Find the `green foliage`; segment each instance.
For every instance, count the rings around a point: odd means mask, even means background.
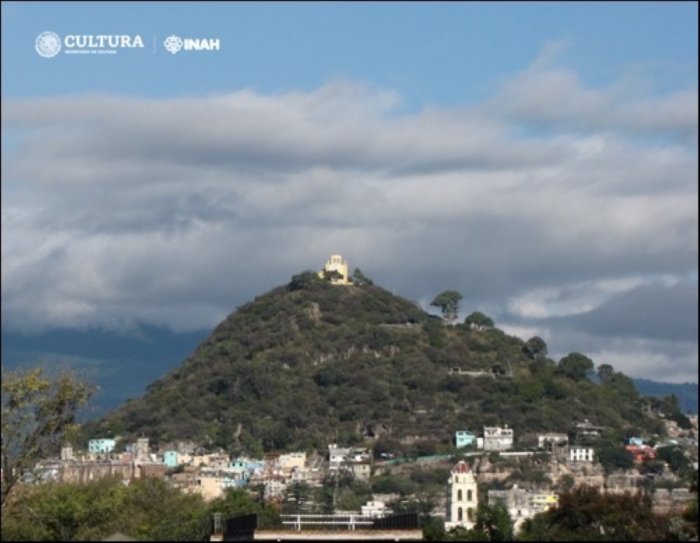
[[[513,523],[505,506],[500,502],[490,505],[480,502],[477,508],[474,531],[485,535],[488,541],[512,541],[514,530]]]
[[[455,429],[474,429],[506,420],[521,435],[543,431],[563,431],[585,417],[601,425],[620,428],[631,425],[650,433],[658,430],[659,421],[643,413],[640,406],[615,387],[573,380],[557,371],[553,362],[539,357],[547,348],[532,339],[526,355],[523,341],[492,327],[474,334],[466,325],[446,326],[441,318],[429,315],[412,303],[374,285],[340,287],[331,285],[310,271],[296,276],[289,285],[275,289],[245,305],[225,319],[180,367],[149,386],[145,397],[129,402],[100,421],[86,425],[86,436],[114,435],[117,431],[127,440],[146,433],[153,442],[189,439],[239,453],[258,455],[267,450],[324,450],[329,442],[371,445],[376,454],[419,455],[450,452]],[[450,373],[450,368],[487,371],[498,365],[508,369],[508,378],[474,377]],[[412,445],[397,443],[397,437],[417,435]]]
[[[634,467],[633,455],[620,444],[607,441],[603,441],[596,448],[596,457],[598,461],[603,467],[607,474],[617,470],[628,470]]]
[[[449,322],[454,322],[458,316],[459,303],[463,296],[459,292],[452,290],[446,290],[436,296],[430,305],[440,308],[445,319]]]
[[[118,478],[108,478],[79,485],[60,483],[54,483],[23,488],[12,496],[2,514],[2,540],[80,541],[101,540],[115,532],[121,532],[140,540],[163,541],[205,541],[210,533],[210,512],[201,497],[194,495],[187,495],[159,480],[150,478],[136,480],[126,488]]]
[[[671,539],[668,520],[653,513],[650,499],[644,496],[601,494],[596,488],[580,487],[560,496],[559,505],[555,508],[525,521],[517,539],[527,541],[658,541]]]
[[[593,369],[594,365],[591,359],[579,353],[571,353],[561,359],[556,369],[556,373],[557,373],[575,381],[583,381],[587,377],[587,372]]]
[[[373,493],[388,494],[396,493],[405,496],[413,493],[416,489],[416,484],[409,479],[398,475],[385,474],[375,478],[372,483],[371,488]]]
[[[656,450],[656,456],[657,460],[666,462],[669,466],[669,469],[675,474],[681,474],[689,471],[691,467],[689,460],[686,457],[682,449],[676,446],[666,446],[660,447]]]
[[[465,318],[465,324],[471,329],[482,330],[494,327],[494,321],[489,317],[481,312],[477,311],[472,313]]]
[[[359,268],[355,268],[352,276],[353,282],[356,286],[373,285],[373,281],[365,275],[363,273]]]
[[[543,339],[538,336],[534,336],[528,340],[523,346],[523,351],[529,358],[534,359],[540,359],[546,357],[547,353],[547,346]]]
[[[227,489],[225,495],[212,501],[209,505],[208,510],[210,515],[216,512],[222,513],[224,518],[253,514],[258,515],[258,527],[263,529],[266,528],[276,528],[281,526],[281,520],[277,510],[260,499],[254,500],[246,490],[240,489]]]
[[[37,368],[14,372],[6,372],[3,367],[2,374],[2,449],[3,477],[1,494],[3,508],[9,494],[21,475],[32,467],[37,460],[57,451],[63,441],[72,439],[76,436],[77,428],[74,422],[77,410],[89,400],[92,392],[90,387],[67,372],[53,378],[45,376],[42,369]]]

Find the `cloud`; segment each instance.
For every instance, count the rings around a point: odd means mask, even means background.
[[[520,122],[579,131],[620,131],[637,136],[648,134],[673,136],[693,146],[697,146],[698,120],[698,89],[684,89],[660,97],[648,92],[649,82],[637,76],[628,75],[606,87],[592,88],[585,85],[574,70],[557,64],[560,54],[566,47],[565,43],[553,42],[545,47],[541,55],[524,71],[507,82],[497,95],[490,100],[486,107],[496,116],[502,116]]]
[[[465,313],[485,307],[515,330],[557,324],[540,320],[546,317],[572,318],[566,325],[579,328],[587,346],[590,338],[620,339],[613,352],[622,352],[631,330],[652,330],[641,323],[621,322],[651,286],[666,288],[697,272],[697,149],[687,142],[697,135],[696,88],[664,96],[645,95],[624,82],[601,89],[588,88],[575,73],[543,60],[505,84],[500,92],[484,104],[406,112],[397,93],[346,80],[331,81],[315,90],[264,95],[246,89],[216,96],[158,99],[104,95],[91,95],[9,101],[3,104],[3,135],[12,138],[3,155],[2,294],[4,326],[26,329],[59,326],[118,326],[139,321],[186,330],[212,326],[234,308],[304,269],[320,267],[330,253],[340,252],[379,283],[410,299],[426,300],[448,287],[461,290]],[[667,341],[682,327],[670,311],[667,326],[656,328],[655,342]],[[697,306],[697,280],[678,295]],[[521,131],[522,121],[549,125],[549,131]],[[686,356],[676,363],[687,372],[694,362]],[[606,316],[606,329],[596,326],[593,318]],[[659,302],[649,291],[645,308]],[[578,351],[564,338],[559,345]]]

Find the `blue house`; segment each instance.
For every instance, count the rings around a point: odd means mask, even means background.
[[[164,464],[169,468],[175,468],[178,464],[177,451],[164,451]]]
[[[465,447],[476,443],[476,436],[472,433],[468,431],[455,431],[455,444],[457,448]]]
[[[627,441],[627,445],[641,446],[645,445],[645,439],[641,437],[630,437]]]

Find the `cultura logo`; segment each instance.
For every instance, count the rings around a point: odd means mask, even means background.
[[[183,46],[183,42],[181,38],[177,36],[171,35],[165,39],[164,44],[165,49],[173,55],[177,53],[181,50]]]
[[[42,33],[36,38],[35,45],[35,49],[39,55],[45,58],[51,58],[57,55],[61,49],[61,38],[54,32],[47,31]]]

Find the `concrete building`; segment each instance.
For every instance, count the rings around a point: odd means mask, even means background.
[[[351,452],[351,448],[341,448],[337,446],[337,444],[333,443],[328,445],[329,453],[329,470],[334,471],[339,470],[343,463],[345,463]]]
[[[550,493],[538,493],[526,490],[515,485],[511,488],[506,490],[489,490],[487,496],[489,505],[500,502],[505,506],[513,522],[515,532],[519,530],[525,520],[558,505],[558,495]]]
[[[475,519],[476,509],[478,505],[478,490],[476,481],[468,463],[461,461],[456,464],[451,472],[448,482],[447,518],[444,526],[448,530],[460,526],[470,530],[474,525]]]
[[[178,464],[178,455],[177,451],[172,450],[168,451],[165,451],[163,457],[163,461],[165,465],[169,468],[175,468]]]
[[[318,275],[323,278],[325,272],[336,272],[342,277],[331,280],[332,284],[350,284],[348,272],[348,265],[341,255],[335,254],[330,256],[329,260],[326,263],[323,270]]]
[[[146,462],[150,461],[150,457],[149,438],[138,438],[134,448],[135,462]]]
[[[455,431],[455,444],[456,448],[460,448],[465,447],[471,445],[476,445],[476,437],[471,431]]]
[[[546,433],[538,435],[538,449],[545,450],[551,452],[555,452],[563,448],[567,447],[569,443],[569,439],[567,434],[557,433]]]
[[[502,451],[511,449],[513,444],[513,430],[506,425],[502,428],[497,426],[493,427],[484,427],[484,451]]]
[[[594,462],[594,449],[589,447],[571,447],[569,453],[569,460],[572,462]]]
[[[109,453],[113,451],[116,445],[116,440],[112,438],[99,438],[97,439],[90,439],[88,443],[88,452],[96,454],[105,454]]]

